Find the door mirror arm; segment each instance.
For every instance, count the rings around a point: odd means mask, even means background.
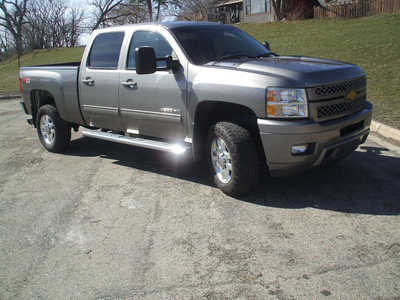
[[[174,72],[178,70],[180,66],[179,60],[175,59],[173,59],[171,55],[170,55],[165,58],[165,59],[167,63],[167,68],[173,71]]]
[[[178,70],[180,65],[179,60],[174,60],[171,55],[170,55],[163,58],[157,58],[157,61],[165,61],[166,63],[166,69],[171,70],[174,72]]]
[[[268,41],[265,41],[262,43],[264,47],[268,50],[270,50],[270,45]]]

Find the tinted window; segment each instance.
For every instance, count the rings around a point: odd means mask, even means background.
[[[257,41],[242,31],[232,26],[215,25],[209,25],[205,26],[192,26],[171,28],[171,30],[183,47],[194,64],[204,64],[208,62],[220,59],[225,56],[234,55],[243,55],[251,57],[255,57],[259,55],[268,55],[269,51]]]
[[[88,64],[89,67],[93,68],[116,69],[118,65],[120,51],[124,36],[124,32],[113,32],[107,33],[100,34],[96,37],[94,41],[89,55]]]
[[[128,69],[136,69],[135,58],[135,49],[139,47],[146,46],[150,46],[154,48],[155,52],[157,58],[163,58],[172,55],[172,49],[168,42],[164,38],[163,36],[158,33],[149,31],[139,31],[134,33],[129,49],[128,56],[128,60],[127,65]],[[157,68],[166,68],[166,61],[157,61]]]

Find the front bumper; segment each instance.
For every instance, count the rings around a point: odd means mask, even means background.
[[[335,120],[318,123],[308,120],[290,121],[258,119],[258,126],[270,174],[275,177],[279,177],[291,175],[324,164],[329,161],[344,157],[353,152],[359,145],[365,141],[368,135],[372,116],[372,104],[368,103],[367,107],[358,113],[342,118]],[[295,145],[307,144],[309,143],[315,146],[311,154],[293,155],[290,148]]]

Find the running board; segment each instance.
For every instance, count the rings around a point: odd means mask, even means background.
[[[84,136],[118,143],[150,149],[168,152],[173,153],[179,155],[184,153],[191,148],[190,146],[183,144],[174,144],[158,141],[136,137],[132,137],[113,133],[86,129],[81,132]]]

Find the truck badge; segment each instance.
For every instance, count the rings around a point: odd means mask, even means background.
[[[353,90],[349,92],[348,92],[346,96],[346,99],[350,101],[352,101],[356,99],[357,95],[357,93]]]

